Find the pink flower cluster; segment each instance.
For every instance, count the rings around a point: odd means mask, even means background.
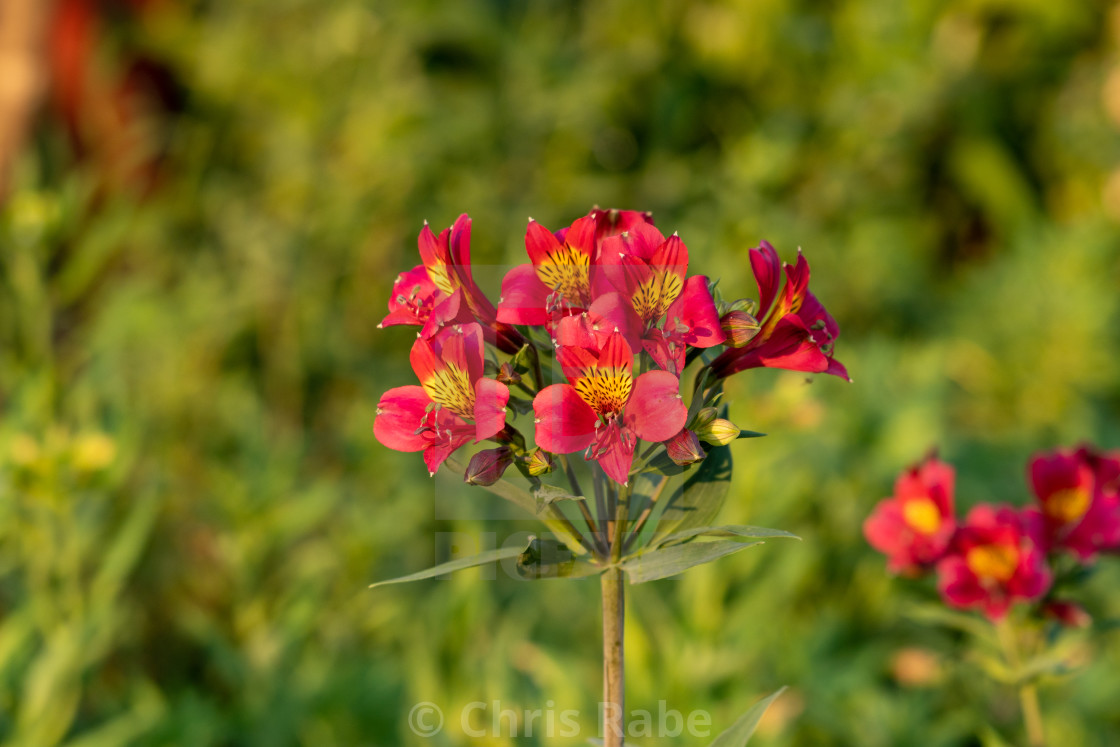
[[[466,479],[486,484],[512,463],[533,476],[552,468],[551,454],[582,452],[618,483],[627,483],[639,443],[672,443],[671,455],[698,437],[689,432],[680,379],[687,365],[712,348],[707,365],[714,381],[749,368],[770,367],[848,376],[832,353],[838,325],[808,290],[809,266],[799,254],[796,265],[782,265],[775,250],[765,242],[747,253],[759,287],[760,315],[746,299],[726,304],[716,298],[706,275],[689,275],[690,253],[679,235],[663,236],[646,212],[596,209],[555,233],[530,218],[524,241],[529,262],[514,267],[503,279],[499,303],[493,305],[475,281],[470,258],[470,218],[464,215],[437,236],[425,225],[419,235],[420,264],[396,278],[382,326],[409,325],[420,327],[410,358],[420,384],[391,389],[380,398],[374,432],[381,444],[402,451],[421,451],[432,475],[452,452],[469,443],[493,439],[500,447],[484,455]],[[536,449],[528,450],[509,416],[510,411],[533,411]],[[487,344],[512,358],[495,363],[487,361]],[[695,428],[727,431],[709,416]],[[698,443],[687,455],[693,461],[703,456]],[[554,381],[540,380],[549,369],[560,374]]]
[[[1120,551],[1120,452],[1100,453],[1089,447],[1038,454],[1029,463],[1029,477],[1037,503],[1020,509],[1007,505],[980,504],[971,509],[962,523],[954,515],[954,469],[933,456],[904,472],[897,480],[893,495],[879,503],[863,525],[867,542],[887,556],[890,572],[913,576],[935,571],[942,599],[954,608],[978,608],[993,621],[1005,616],[1012,604],[1043,601],[1043,611],[1066,622],[1085,618],[1072,602],[1046,598],[1054,579],[1052,565],[1059,555],[1071,556],[1084,565],[1093,561],[1098,553]]]

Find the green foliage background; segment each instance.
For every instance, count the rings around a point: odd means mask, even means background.
[[[458,710],[472,701],[594,712],[600,683],[598,587],[594,580],[525,582],[468,571],[449,579],[366,591],[368,582],[432,565],[440,532],[507,535],[534,525],[486,518],[491,496],[463,491],[464,519],[436,519],[434,488],[418,456],[384,450],[370,432],[380,392],[411,381],[408,329],[377,330],[394,274],[416,263],[415,238],[424,218],[438,227],[469,211],[478,263],[519,262],[526,215],[558,228],[596,204],[652,210],[659,226],[686,239],[694,270],[718,277],[727,296],[755,295],[745,251],[765,237],[789,260],[801,246],[813,267],[813,288],[842,326],[837,352],[855,383],[774,371],[747,372],[727,387],[736,422],[771,435],[735,445],[735,485],[722,519],[789,529],[804,543],[771,542],[668,581],[633,588],[627,625],[629,707],[710,711],[717,733],[762,695],[789,684],[755,738],[770,745],[964,745],[1017,740],[1017,703],[958,657],[959,637],[908,619],[906,602],[934,596],[928,584],[891,578],[861,537],[861,522],[901,469],[935,447],[959,468],[959,503],[1028,500],[1024,463],[1035,450],[1087,441],[1120,447],[1120,123],[1109,77],[1120,69],[1120,5],[1032,0],[600,2],[242,0],[171,6],[132,31],[132,41],[164,59],[186,90],[186,108],[167,125],[163,179],[149,195],[97,189],[94,170],[69,158],[58,127],[43,120],[0,218],[0,735],[22,745],[546,744],[541,738],[470,740],[458,726]],[[1120,643],[1105,622],[1120,617],[1115,559],[1090,582],[1084,600],[1099,625],[1074,637],[1078,675],[1042,686],[1044,716],[1063,744],[1104,745],[1120,728]],[[449,715],[446,732],[426,743],[409,733],[405,715],[416,701],[438,702]]]

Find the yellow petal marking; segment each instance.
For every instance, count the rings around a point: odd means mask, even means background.
[[[434,402],[447,408],[458,415],[465,418],[473,418],[475,397],[467,372],[460,368],[455,363],[446,363],[444,368],[433,373],[422,385],[425,391]]]
[[[976,546],[968,550],[966,557],[966,563],[973,572],[982,579],[1000,582],[1006,582],[1012,578],[1018,565],[1020,557],[1019,549],[1013,545],[997,544]]]
[[[1073,522],[1081,518],[1086,512],[1092,499],[1088,491],[1077,488],[1069,488],[1056,491],[1049,496],[1044,503],[1044,511],[1048,517],[1057,522],[1064,524]]]
[[[602,415],[621,412],[630,398],[632,387],[632,374],[624,368],[593,368],[583,370],[573,386],[581,398],[598,413]]]
[[[669,307],[676,299],[683,289],[683,283],[679,275],[674,272],[663,269],[653,271],[652,276],[641,283],[633,295],[631,300],[635,310],[642,319],[646,321],[657,319],[664,315]]]
[[[585,307],[590,305],[591,298],[589,278],[590,256],[565,244],[559,248],[548,253],[548,258],[535,267],[537,275],[544,284],[561,294],[568,303],[574,306]]]

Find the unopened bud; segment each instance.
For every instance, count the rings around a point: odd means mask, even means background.
[[[521,382],[521,376],[510,362],[503,362],[498,370],[496,377],[497,381],[507,385],[515,385]]]
[[[674,463],[680,466],[684,466],[698,462],[706,457],[706,453],[702,447],[700,441],[695,432],[686,428],[671,439],[665,442],[667,453]]]
[[[1077,603],[1059,600],[1055,600],[1045,604],[1044,613],[1047,617],[1055,620],[1067,627],[1084,628],[1089,627],[1092,621],[1091,617],[1085,609]]]
[[[721,446],[729,444],[739,436],[741,430],[730,421],[722,418],[715,418],[704,426],[696,429],[697,435],[701,439],[709,444]]]
[[[735,348],[745,347],[757,334],[760,326],[758,320],[745,310],[732,310],[723,315],[720,320],[721,327],[726,336],[726,344]]]
[[[487,449],[479,452],[472,457],[465,471],[464,480],[467,484],[481,486],[493,485],[500,478],[513,461],[513,451],[508,447],[502,447]]]
[[[526,468],[530,476],[536,477],[547,474],[553,471],[555,464],[551,454],[536,447],[528,456],[526,460]]]
[[[706,426],[716,419],[718,413],[716,407],[704,407],[698,411],[689,427],[694,430],[698,430]]]

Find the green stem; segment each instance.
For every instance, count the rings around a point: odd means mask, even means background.
[[[624,631],[625,599],[621,568],[614,566],[601,575],[603,626],[604,691],[602,704],[603,742],[605,747],[623,747],[623,737],[625,729],[624,664]]]
[[[627,537],[624,544],[623,551],[627,553],[641,532],[649,518],[668,482],[668,476],[663,476],[651,496],[649,504],[645,507],[635,523],[633,529]]]
[[[1037,688],[1035,682],[1019,680],[1018,693],[1027,740],[1029,747],[1046,747],[1045,734]],[[1016,629],[1007,618],[997,624],[997,634],[1003,647],[1007,663],[1018,679],[1021,674],[1021,659]]]
[[[603,715],[604,747],[622,747],[625,727],[624,664],[624,634],[625,600],[622,571],[618,564],[621,557],[628,515],[629,487],[624,491],[612,486],[612,495],[617,495],[613,538],[611,544],[611,557],[613,565],[601,576],[601,584],[603,604],[604,688]]]

